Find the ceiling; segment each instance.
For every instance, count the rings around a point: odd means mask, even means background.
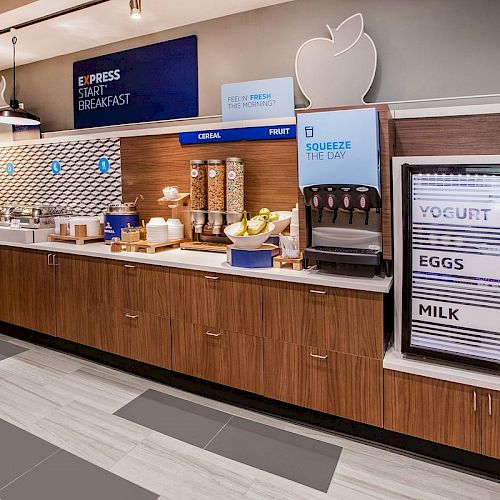
[[[16,58],[18,65],[30,63],[57,56],[91,48],[147,34],[263,7],[287,2],[292,0],[142,0],[143,19],[136,21],[129,17],[129,0],[110,0],[104,3],[21,29],[16,32],[18,39]],[[3,7],[0,10],[0,30],[14,26],[55,12],[86,3],[87,0],[2,0],[2,5],[11,5],[10,11]],[[0,35],[0,70],[10,67],[12,62],[11,34]]]

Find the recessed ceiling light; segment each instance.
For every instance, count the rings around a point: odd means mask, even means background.
[[[130,17],[133,19],[137,20],[142,18],[142,15],[141,0],[130,0],[129,4],[130,6]]]

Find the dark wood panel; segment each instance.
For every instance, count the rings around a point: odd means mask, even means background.
[[[327,358],[323,359],[312,357],[311,353],[323,356],[327,354],[325,350],[297,345],[272,339],[264,338],[264,395],[274,399],[325,412],[329,411],[330,407],[328,399],[328,376],[332,359]]]
[[[394,121],[391,116],[390,111],[388,106],[384,104],[374,104],[376,105],[356,106],[350,106],[331,108],[304,110],[297,112],[302,113],[356,109],[373,107],[377,109],[379,115],[380,131],[380,174],[381,178],[382,218],[383,254],[383,259],[392,260],[392,206],[391,183],[391,161],[394,154],[395,144],[395,136]],[[306,246],[307,236],[305,230],[305,209],[302,198],[299,198],[300,218],[300,231],[301,247],[302,249]]]
[[[170,270],[170,294],[172,298],[171,313],[173,318],[183,320],[217,329],[224,329],[234,332],[258,336],[263,336],[262,317],[262,288],[259,280],[227,275],[223,274],[182,270]]]
[[[380,427],[383,427],[383,374],[382,361],[373,359],[328,351],[329,361],[332,368],[329,373],[329,396],[328,400],[329,406],[328,412],[342,417]]]
[[[253,141],[245,142],[245,206],[248,211],[255,213],[261,208],[266,207],[272,210],[291,210],[296,204],[298,200],[297,188],[298,184],[297,149],[296,140],[278,140],[274,141]]]
[[[169,291],[169,271],[167,267],[143,265],[134,263],[126,263],[121,266],[123,279],[122,288],[125,299],[124,304],[126,308],[165,317],[169,317],[170,310]]]
[[[2,320],[23,327],[51,335],[55,335],[56,326],[55,321],[55,274],[53,266],[49,266],[47,261],[48,253],[9,247],[2,247],[1,252],[2,256],[1,261],[2,266],[0,276],[1,289],[0,296],[1,301],[0,312]]]
[[[390,430],[455,447],[475,452],[481,453],[481,416],[479,394],[474,387],[388,370],[384,370],[384,427]],[[474,407],[474,395],[476,391],[476,407]]]
[[[340,289],[334,289],[330,291],[326,312],[327,338],[327,348],[335,351],[379,359],[383,359],[384,353],[384,294],[380,293]]]
[[[126,356],[133,359],[157,366],[169,369],[171,366],[171,340],[170,323],[167,318],[162,317],[142,312],[134,311],[127,311],[123,319],[125,328],[127,344],[126,347]]]
[[[183,321],[172,320],[172,366],[173,370],[211,381],[256,393],[262,393],[263,361],[263,354],[262,339],[223,330],[211,329],[200,325],[196,325]]]
[[[178,134],[168,135],[121,138],[121,161],[123,196],[126,201],[133,200],[140,193],[146,198],[138,204],[141,218],[147,220],[151,217],[160,215],[168,217],[171,213],[170,209],[158,206],[157,201],[162,195],[162,188],[168,185],[176,185],[183,191],[190,191],[190,159],[198,159],[225,158],[231,156],[242,157],[245,162],[245,204],[247,210],[255,213],[265,205],[273,210],[284,209],[290,210],[297,201],[297,157],[295,140],[271,141],[257,141],[207,144],[184,146],[179,145]],[[143,165],[147,165],[147,175],[144,174]]]
[[[338,353],[314,347],[297,345],[266,338],[264,342],[264,394],[268,397],[335,415],[381,427],[383,423],[382,362],[377,360]]]
[[[482,453],[485,455],[500,459],[500,392],[491,390],[481,389],[481,396],[482,430]]]
[[[395,156],[422,156],[427,155],[434,156],[455,155],[484,154],[496,155],[500,154],[500,137],[498,133],[500,129],[500,114],[485,114],[482,115],[436,117],[395,120]]]
[[[266,337],[302,345],[311,345],[326,348],[326,311],[329,299],[328,294],[333,290],[323,287],[300,285],[283,282],[276,282],[268,281],[263,283],[264,330]]]

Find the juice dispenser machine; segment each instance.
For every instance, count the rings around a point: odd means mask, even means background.
[[[319,268],[326,268],[335,265],[373,266],[375,272],[379,274],[382,261],[381,205],[378,114],[375,108],[360,109],[298,114],[299,182],[305,202],[307,245],[305,251],[305,261],[314,260]]]

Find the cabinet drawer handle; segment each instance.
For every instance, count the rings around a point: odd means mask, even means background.
[[[473,411],[476,412],[477,410],[477,394],[475,390],[473,392]]]
[[[55,266],[60,266],[58,265],[60,264],[56,263],[56,260],[57,254],[53,254],[52,257],[52,265]]]
[[[328,292],[319,290],[311,289],[310,289],[309,292],[315,294],[325,295]]]
[[[207,330],[206,335],[214,337],[217,337],[221,336],[221,333],[215,333],[208,331]]]
[[[138,315],[134,315],[127,313],[126,312],[125,317],[132,319],[137,319],[138,317]]]
[[[51,261],[52,263],[51,258],[54,254],[49,254],[51,253],[47,254],[47,262],[48,266],[52,266],[53,264],[52,265]]]
[[[134,265],[126,264],[122,267],[129,269],[134,269],[137,267]]]
[[[204,275],[205,279],[214,280],[219,280],[219,277],[217,276],[213,276],[205,275],[205,277]]]
[[[488,412],[489,416],[492,416],[492,399],[491,394],[488,393]]]
[[[310,355],[311,357],[324,360],[328,358],[328,355],[323,355],[325,356],[315,354],[311,352]]]

